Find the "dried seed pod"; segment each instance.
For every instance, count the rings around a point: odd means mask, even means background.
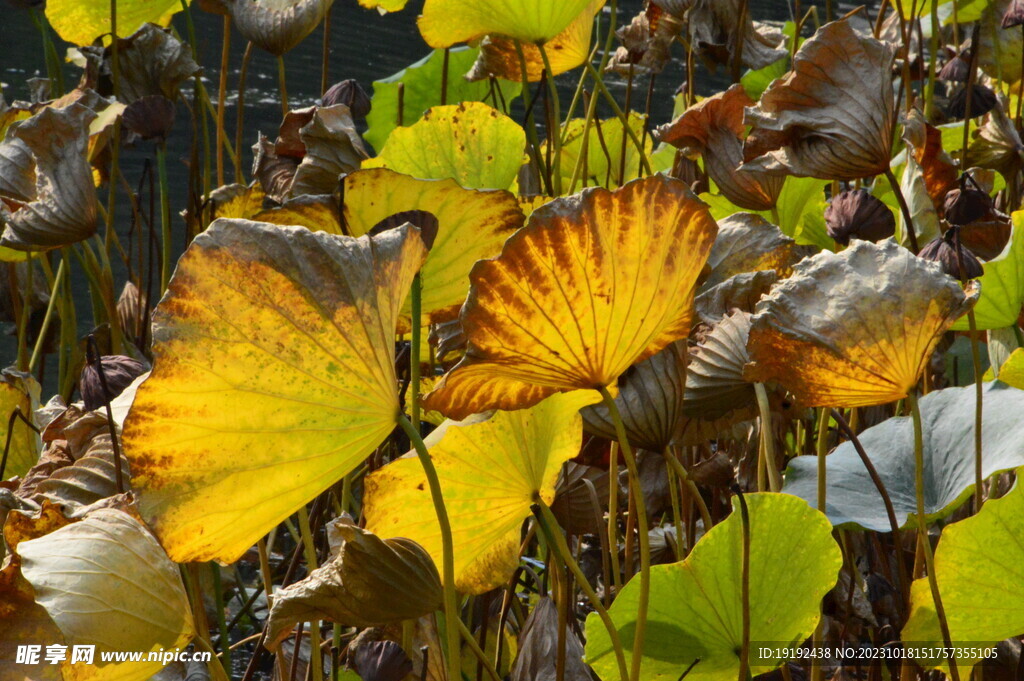
[[[173,101],[161,95],[153,95],[140,98],[127,106],[123,113],[123,123],[130,130],[145,140],[165,140],[169,135],[175,120],[175,106]]]
[[[948,116],[955,119],[972,118],[984,115],[993,109],[997,103],[997,97],[992,90],[982,85],[974,84],[971,88],[971,99],[969,113],[967,107],[967,87],[961,88],[950,98],[947,110]]]
[[[348,106],[354,118],[365,118],[371,110],[371,100],[365,91],[355,79],[346,79],[333,85],[323,94],[322,105],[326,107],[341,104]]]
[[[868,241],[876,241],[893,236],[895,232],[895,219],[892,213],[884,203],[863,189],[844,191],[833,198],[824,215],[829,235],[840,244],[847,245],[852,237]]]
[[[100,376],[94,363],[87,364],[80,375],[79,384],[79,389],[87,410],[93,410],[103,407],[106,403],[121,394],[132,382],[137,377],[147,371],[147,367],[141,362],[132,358],[121,355],[106,355],[100,359],[107,390],[105,395]]]
[[[959,243],[958,229],[954,227],[946,231],[945,236],[934,239],[922,248],[919,254],[921,258],[939,263],[945,273],[957,279],[974,279],[980,277],[983,273],[982,264],[970,250]],[[959,245],[960,257],[957,257],[957,245]],[[963,270],[963,275],[961,278],[961,263]]]
[[[990,214],[993,208],[991,198],[984,192],[980,190],[966,187],[961,187],[947,192],[944,202],[944,214],[947,221],[953,225],[968,225]]]
[[[967,53],[959,53],[949,60],[938,73],[938,78],[945,81],[964,82],[968,81],[970,67],[969,63],[970,55]]]

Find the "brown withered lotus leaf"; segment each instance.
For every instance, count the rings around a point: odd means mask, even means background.
[[[828,235],[841,245],[848,245],[852,237],[869,241],[877,241],[891,237],[895,234],[896,222],[892,211],[881,201],[863,189],[845,190],[833,198],[826,209],[824,214]]]
[[[162,95],[151,95],[139,99],[128,105],[123,114],[123,122],[126,127],[144,140],[156,139],[165,140],[173,127],[175,116],[175,106],[173,102]]]
[[[301,621],[324,620],[351,626],[367,627],[380,626],[417,618],[441,608],[443,593],[437,569],[428,553],[414,541],[405,538],[381,539],[372,533],[352,525],[337,527],[346,540],[338,554],[304,579],[276,592],[268,623],[267,646],[273,651],[290,632],[294,624]]]
[[[615,32],[621,43],[609,62],[607,70],[628,76],[632,68],[634,74],[660,74],[670,61],[670,50],[673,43],[683,29],[683,23],[654,3],[649,3],[645,9],[634,17],[629,25],[621,27]]]
[[[57,469],[47,478],[35,485],[32,497],[52,500],[68,507],[83,507],[113,496],[117,494],[115,458],[107,425],[106,419],[96,414],[88,414],[84,418],[98,419],[100,431],[96,433],[89,443],[78,452],[71,450],[76,459],[72,465]],[[123,479],[126,486],[130,485],[130,471],[127,458],[122,455],[120,460]]]
[[[560,33],[544,44],[553,74],[557,76],[583,64],[589,56],[595,16],[599,13],[607,0],[591,0],[589,6]],[[523,64],[520,59],[515,40],[496,33],[485,36],[480,42],[480,54],[466,77],[470,81],[481,80],[493,76],[516,82],[521,82]],[[527,77],[530,82],[538,82],[545,70],[543,58],[539,47],[531,41],[522,41],[520,45],[525,63]]]
[[[91,170],[86,157],[89,137],[89,125],[97,115],[79,103],[62,109],[46,108],[9,132],[7,138],[0,146],[0,177],[19,177],[16,182],[0,184],[0,196],[11,201],[17,207],[7,217],[0,245],[18,250],[43,250],[56,248],[89,238],[96,231],[97,205]]]
[[[779,279],[779,275],[773,270],[760,271],[738,274],[715,286],[703,288],[695,298],[695,311],[699,321],[712,326],[734,309],[738,309],[748,312],[753,312],[756,305]]]
[[[125,337],[139,347],[147,346],[148,330],[147,300],[145,295],[141,294],[137,286],[132,281],[126,281],[121,293],[117,300],[116,311],[119,325]]]
[[[651,4],[656,5],[677,19],[681,20],[685,19],[685,12],[694,4],[694,0],[652,0]]]
[[[1012,121],[1006,113],[1001,103],[992,110],[982,126],[972,131],[972,140],[968,148],[967,167],[975,166],[995,170],[1008,179],[1020,168],[1024,155],[1024,145]]]
[[[377,641],[361,644],[356,648],[352,663],[354,668],[364,681],[401,681],[413,672],[413,664],[400,645],[393,641]]]
[[[724,282],[737,274],[756,271],[773,270],[782,278],[788,277],[794,264],[812,252],[806,247],[797,246],[796,242],[782,233],[780,229],[760,216],[749,213],[738,213],[718,221],[719,232],[707,261],[712,272],[702,285],[709,288]]]
[[[746,346],[750,329],[750,313],[737,310],[727,317],[723,317],[690,353],[691,361],[687,368],[683,412],[688,417],[716,421],[732,414],[734,422],[753,418],[756,414],[756,397],[753,384],[743,377],[744,367],[749,360]]]
[[[752,362],[743,370],[746,380],[779,383],[803,406],[870,406],[902,399],[915,386],[942,333],[977,301],[978,287],[970,286],[966,292],[935,264],[922,260],[889,240],[879,245],[857,240],[841,253],[822,252],[796,265],[792,277],[779,283],[757,307],[751,325],[748,348]]]
[[[558,608],[553,599],[544,595],[538,601],[527,619],[519,636],[519,649],[510,676],[510,681],[553,681],[557,678],[556,667],[559,643],[563,643],[565,666],[563,672],[565,681],[589,681],[593,678],[583,659],[584,647],[571,626],[560,632]]]
[[[329,107],[339,104],[347,106],[354,118],[366,118],[371,109],[371,99],[356,79],[346,79],[333,85],[322,96],[322,106]]]
[[[100,358],[100,362],[103,373],[102,381],[98,369],[94,363],[87,363],[83,369],[79,379],[79,390],[87,410],[101,409],[110,400],[116,397],[137,377],[148,370],[147,366],[138,360],[122,355],[107,355]],[[105,379],[106,391],[102,386]]]
[[[609,488],[609,471],[594,466],[584,465],[569,461],[563,467],[556,486],[556,496],[551,508],[559,522],[559,526],[568,532],[579,535],[600,532],[599,524],[603,522],[603,513],[607,507]]]
[[[471,289],[460,316],[468,341],[466,356],[424,400],[424,405],[457,419],[493,408],[511,409],[527,407],[557,392],[611,386],[628,367],[690,333],[693,292],[718,228],[705,206],[678,180],[659,175],[631,182],[614,192],[594,187],[572,197],[557,199],[533,212],[526,226],[510,237],[498,257],[476,263],[470,276]]]
[[[260,48],[276,56],[282,55],[297,46],[320,24],[333,4],[333,0],[234,0],[231,9],[235,26],[244,37]]]
[[[676,341],[653,356],[630,367],[619,379],[619,393],[614,401],[621,415],[629,442],[636,448],[660,452],[679,439],[683,423],[683,399],[686,377],[687,352],[685,341]],[[616,440],[616,430],[608,410],[603,403],[581,409],[585,430],[610,440]]]
[[[848,18],[826,24],[804,43],[794,58],[793,70],[783,78],[774,81],[762,95],[757,107],[746,110],[746,122],[753,126],[746,140],[744,153],[750,167],[773,172],[828,179],[850,180],[881,174],[888,168],[896,115],[891,76],[895,53],[894,46],[856,33]]]
[[[119,101],[128,104],[147,96],[161,95],[173,101],[177,99],[181,84],[201,71],[201,67],[194,61],[190,47],[173,36],[168,29],[163,29],[153,24],[145,24],[129,37],[118,40]],[[82,84],[106,96],[113,95],[112,66],[112,48],[90,46],[79,48],[86,59],[86,64]]]
[[[702,155],[707,172],[724,196],[737,206],[750,210],[769,210],[775,205],[786,177],[743,167],[744,108],[754,104],[738,82],[724,92],[712,96],[689,108],[675,121],[659,129],[655,134],[660,140],[683,150],[689,156]]]
[[[428,341],[436,347],[437,360],[444,361],[462,354],[466,348],[467,342],[466,336],[462,327],[461,320],[453,318],[453,320],[432,324]]]
[[[693,0],[688,16],[692,38],[703,59],[712,65],[731,63],[737,43],[736,35],[738,31],[743,30],[743,41],[741,58],[744,66],[756,70],[773,63],[786,56],[785,38],[781,30],[753,20],[749,11],[744,14],[742,0]]]
[[[253,161],[252,174],[256,179],[262,194],[279,204],[287,201],[297,168],[301,162],[301,158],[297,157],[277,154],[274,143],[260,132],[256,145],[252,145],[253,155]],[[252,216],[247,216],[242,219],[251,219]]]

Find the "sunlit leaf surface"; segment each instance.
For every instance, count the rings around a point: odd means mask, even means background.
[[[983,264],[984,274],[977,280],[981,285],[981,294],[975,308],[975,318],[978,329],[996,329],[1016,325],[1024,299],[1024,211],[1018,211],[1012,214],[1013,223],[1010,240],[1000,254],[995,258]],[[952,325],[955,330],[969,330],[969,320],[965,318]]]
[[[573,20],[591,4],[592,0],[562,0],[558,2],[547,0],[426,0],[418,23],[423,38],[431,47],[442,48],[461,42],[467,42],[491,33],[501,34],[524,42],[534,43],[550,40],[561,33]]]
[[[124,430],[125,451],[130,460],[142,512],[174,560],[234,560],[275,525],[358,464],[392,430],[399,407],[394,364],[394,336],[398,315],[414,274],[427,253],[416,231],[408,227],[358,239],[235,220],[219,220],[195,240],[181,261],[154,319],[155,369],[139,390]]]
[[[97,38],[111,33],[110,2],[106,0],[49,0],[46,4],[46,18],[61,37],[68,42],[79,45],[89,45]],[[166,26],[173,15],[182,10],[182,0],[117,0],[117,35],[124,36],[131,34],[148,22]]]
[[[7,479],[19,475],[24,475],[38,459],[41,446],[39,435],[19,419],[10,420],[11,413],[16,409],[28,420],[34,424],[33,412],[39,405],[41,387],[32,375],[7,367],[0,374],[0,446],[6,445],[10,436],[6,467],[0,479]],[[8,432],[9,427],[13,429],[13,435]]]

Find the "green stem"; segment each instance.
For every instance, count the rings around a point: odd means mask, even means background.
[[[304,556],[307,564],[307,572],[311,572],[317,568],[318,564],[314,540],[307,507],[302,505],[298,511],[299,529],[304,552]],[[323,679],[320,625],[320,620],[312,620],[310,624],[311,662],[312,678],[318,680]]]
[[[782,485],[781,475],[778,468],[774,444],[774,439],[771,434],[771,419],[767,391],[762,383],[754,384],[759,411],[761,426],[761,440],[765,455],[765,462],[769,480],[770,492],[780,492]]]
[[[606,388],[602,386],[600,390],[606,407],[615,426],[617,436],[624,460],[627,467],[629,482],[635,502],[639,540],[641,570],[640,571],[640,589],[638,601],[637,620],[632,651],[630,681],[638,681],[643,650],[650,593],[650,560],[649,529],[645,503],[639,473],[620,413],[614,400]]]
[[[493,681],[502,681],[501,677],[495,669],[483,650],[473,636],[472,632],[468,629],[460,618],[457,621],[462,639],[464,640],[477,660]]]
[[[172,248],[171,241],[171,225],[168,178],[166,167],[166,142],[160,142],[156,150],[160,195],[161,252],[162,256],[161,262],[160,295],[167,290],[171,273]]]
[[[816,444],[817,464],[817,508],[821,513],[826,514],[827,467],[829,409],[823,406],[820,410],[817,432]],[[813,649],[818,649],[822,643],[824,618],[820,618],[812,635]],[[821,665],[812,665],[811,675],[813,681],[820,681],[823,676],[823,670]]]
[[[65,83],[60,59],[50,34],[48,21],[46,20],[45,15],[35,8],[30,8],[30,16],[34,24],[39,31],[43,41],[44,49],[44,57],[47,65],[48,77],[50,81],[51,97],[56,98],[62,96],[65,91]]]
[[[221,663],[230,679],[231,667],[231,652],[229,632],[225,615],[225,605],[223,595],[223,588],[219,564],[211,562],[209,566],[211,570],[216,608],[216,615],[220,635]]]
[[[742,526],[741,541],[741,597],[742,619],[741,649],[739,654],[740,662],[738,674],[738,681],[746,681],[749,677],[750,620],[750,543],[751,539],[749,514],[747,505],[743,494],[737,487],[735,491],[739,502]]]
[[[936,67],[938,59],[940,26],[938,15],[938,2],[933,2],[931,6],[930,16],[931,20],[931,33],[929,43],[929,50],[931,57],[929,61],[926,87],[925,94],[925,119],[929,121],[933,119],[934,109],[934,96],[936,80]]]
[[[286,71],[283,56],[277,56],[278,73],[282,110],[282,116],[286,116],[289,112],[288,95],[286,81]]]
[[[34,287],[33,277],[34,267],[32,252],[28,252],[26,262],[26,282],[22,296],[20,309],[19,310],[15,299],[16,285],[11,287],[12,304],[14,304],[17,321],[18,336],[17,359],[17,366],[19,371],[26,371],[29,365],[28,341],[27,336],[29,319],[31,315],[31,299]],[[12,267],[9,271],[14,284],[17,283],[16,269]]]
[[[413,322],[411,332],[410,373],[409,404],[412,423],[418,430],[421,422],[420,413],[420,359],[419,355],[422,335],[421,322],[422,280],[418,272],[413,279],[410,297],[411,301],[411,317]]]
[[[550,196],[554,193],[549,170],[545,166],[540,150],[540,144],[536,129],[536,125],[530,101],[529,76],[524,52],[520,40],[514,41],[520,66],[523,94],[523,104],[527,107],[525,125],[529,152],[535,163],[539,174],[547,185],[547,191]]]
[[[619,633],[607,610],[589,583],[577,562],[573,559],[571,551],[553,513],[547,505],[538,497],[534,503],[533,511],[539,527],[549,545],[572,573],[581,589],[605,626],[616,657],[621,681],[626,681],[630,678],[626,664],[624,651]],[[633,659],[640,660],[640,651],[633,649]]]
[[[688,490],[699,510],[704,526],[705,533],[710,530],[712,526],[712,522],[710,514],[705,502],[698,489],[689,476],[685,468],[682,464],[676,457],[666,450],[665,455],[666,460],[672,468],[674,472],[686,485]]]
[[[451,527],[438,476],[430,455],[416,427],[402,414],[397,414],[397,421],[412,443],[422,466],[429,485],[432,500],[440,528],[442,547],[442,570],[444,593],[444,603],[448,649],[448,669],[449,679],[461,679],[461,662],[459,654],[459,608],[455,582],[453,541]]]
[[[924,486],[923,430],[922,419],[916,394],[913,389],[908,392],[908,401],[912,415],[914,434],[915,466],[915,483],[918,535],[919,545],[924,556],[929,584],[946,651],[952,648],[950,632],[938,585],[932,550],[928,533],[928,526],[924,498],[925,493]],[[950,675],[954,681],[960,681],[955,656],[948,656]]]
[[[546,78],[552,105],[553,121],[549,122],[549,138],[548,142],[552,150],[552,167],[551,171],[554,194],[559,197],[562,191],[561,164],[560,156],[561,152],[561,119],[559,95],[545,46],[541,41],[538,45],[546,73]]]
[[[629,125],[628,116],[624,113],[607,88],[600,77],[596,72],[592,64],[587,63],[586,68],[591,74],[598,88],[604,97],[617,118],[619,118],[624,128],[625,132],[636,147],[643,170],[649,175],[653,174],[647,155],[643,146],[639,139]]]
[[[884,173],[896,197],[902,213],[904,220],[906,234],[911,245],[912,252],[916,255],[920,251],[911,213],[906,200],[897,180],[890,167],[886,166]]]

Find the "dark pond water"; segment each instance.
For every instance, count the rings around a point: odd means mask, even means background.
[[[355,0],[337,0],[333,7],[330,39],[329,82],[355,77],[370,93],[373,80],[384,78],[427,55],[431,51],[416,31],[415,21],[424,0],[412,0],[405,11],[386,16],[359,7]],[[28,99],[27,79],[46,75],[42,41],[27,12],[0,5],[0,77],[6,100]],[[251,146],[260,131],[273,139],[281,117],[276,63],[270,56],[256,49],[250,66],[245,97],[245,118],[243,166],[247,173],[252,160]],[[293,108],[310,105],[320,96],[322,33],[319,29],[285,57],[290,104]],[[183,225],[176,213],[185,205],[190,143],[187,117],[180,107],[174,138],[169,143],[168,163],[174,229],[179,250],[184,246]],[[222,18],[194,9],[193,14],[200,58],[207,88],[215,96],[218,81],[223,28]],[[657,79],[652,109],[652,124],[667,122],[672,115],[672,95],[684,78],[684,65],[678,59]],[[227,119],[228,135],[234,136],[238,79],[245,41],[232,31]],[[791,19],[790,3],[785,0],[750,0],[750,12],[756,19],[780,21]],[[124,151],[123,171],[130,184],[135,186],[153,152],[148,144]],[[73,280],[79,305],[79,331],[84,334],[91,328],[90,309],[84,275],[76,270]],[[700,69],[695,85],[699,93],[711,93],[728,85],[726,73],[711,74]],[[0,332],[0,359],[5,367],[13,363],[16,347],[11,336]],[[643,7],[643,0],[620,0],[619,22],[626,22]],[[558,79],[566,101],[571,97],[579,70]],[[127,211],[117,212],[118,233],[124,235],[129,228]],[[67,64],[65,74],[69,87],[79,78],[79,70]],[[625,83],[614,77],[608,77],[609,88],[621,94]],[[179,14],[173,24],[182,36],[187,36],[186,25]],[[67,46],[58,40],[58,51],[62,56]],[[123,282],[123,271],[114,273]],[[226,181],[233,179],[229,170]]]

